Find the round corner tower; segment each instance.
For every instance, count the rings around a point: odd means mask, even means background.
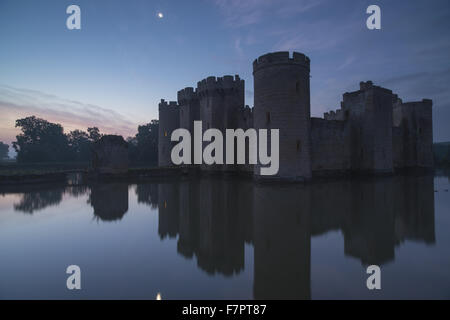
[[[200,107],[200,118],[202,122],[202,127],[203,133],[210,128],[214,128],[220,130],[225,138],[226,129],[236,129],[238,126],[239,107],[244,107],[244,91],[245,85],[244,80],[237,75],[234,76],[228,75],[221,77],[217,77],[211,76],[198,82],[197,87],[197,91]],[[235,166],[225,164],[226,160],[226,150],[223,151],[223,164],[206,165],[204,164],[200,167],[205,171],[231,171],[235,170]],[[206,144],[202,145],[204,149]]]
[[[173,101],[167,102],[163,98],[159,104],[159,118],[158,141],[158,166],[173,166],[171,159],[171,153],[172,147],[177,143],[171,141],[171,135],[174,130],[179,128],[180,126],[179,108],[177,103]]]
[[[194,88],[190,87],[186,87],[185,89],[179,90],[177,94],[179,109],[180,128],[187,129],[193,138],[194,135],[194,121],[200,121],[200,107],[197,92]],[[191,164],[194,165],[194,154],[195,150],[194,147],[194,143],[191,143]]]
[[[261,56],[253,62],[254,90],[254,103],[253,118],[255,130],[268,129],[268,149],[270,154],[270,129],[279,129],[279,170],[276,176],[260,176],[260,164],[254,165],[254,175],[258,178],[273,178],[289,180],[308,180],[312,177],[311,160],[310,114],[310,59],[303,54],[295,52],[291,58],[288,52],[275,52]]]

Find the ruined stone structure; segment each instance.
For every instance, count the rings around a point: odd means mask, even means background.
[[[160,115],[159,166],[172,166],[170,155],[171,148],[170,135],[175,128],[187,128],[193,136],[193,122],[199,119],[202,123],[203,132],[210,128],[219,129],[225,138],[225,130],[240,128],[245,130],[249,128],[262,129],[279,129],[279,170],[276,176],[260,176],[260,164],[252,165],[201,165],[202,171],[241,171],[251,173],[257,178],[299,181],[310,180],[314,175],[347,174],[390,174],[400,169],[421,168],[433,168],[432,140],[432,101],[427,99],[417,102],[404,103],[391,90],[374,85],[371,81],[361,82],[358,91],[344,93],[340,109],[325,113],[323,118],[310,118],[310,59],[303,54],[295,52],[290,56],[289,52],[277,52],[263,55],[253,62],[254,89],[254,109],[244,105],[244,81],[237,76],[211,77],[198,82],[197,88],[186,88],[178,92],[178,103],[162,101],[159,107]],[[224,164],[226,155],[224,149]]]
[[[112,135],[105,135],[98,141],[94,143],[92,153],[92,167],[95,172],[102,174],[120,174],[127,173],[128,169],[128,145],[122,136]]]

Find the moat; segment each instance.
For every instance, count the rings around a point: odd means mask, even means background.
[[[450,175],[404,176],[315,182],[307,185],[259,184],[247,179],[233,178],[190,178],[141,183],[40,184],[0,187],[0,299],[154,299],[159,292],[163,299],[325,299],[365,299],[450,298]],[[81,291],[69,291],[66,287],[66,267],[74,264],[81,267]],[[369,291],[366,286],[366,267],[372,264],[381,266],[381,290]]]

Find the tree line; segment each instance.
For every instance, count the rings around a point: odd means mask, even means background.
[[[4,160],[8,158],[9,145],[6,144],[0,141],[0,161]]]
[[[94,143],[100,139],[103,135],[97,127],[90,127],[85,131],[76,129],[65,134],[62,126],[34,116],[16,120],[15,127],[20,128],[21,132],[12,144],[12,146],[17,153],[17,162],[22,163],[57,162],[88,162],[91,158],[91,150]],[[157,160],[158,140],[158,128],[159,124],[158,120],[152,120],[150,123],[138,126],[137,134],[133,137],[129,137],[125,139],[128,144],[129,156],[130,162],[151,165],[156,164]],[[9,146],[0,141],[0,159],[7,157]]]

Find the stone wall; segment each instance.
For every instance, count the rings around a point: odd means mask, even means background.
[[[315,175],[342,173],[347,173],[350,169],[350,140],[349,127],[345,121],[327,120],[316,118],[311,118],[312,165],[312,169]]]

